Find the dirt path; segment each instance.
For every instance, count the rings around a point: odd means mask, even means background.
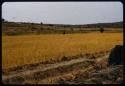
[[[91,61],[89,62],[97,60],[98,61],[99,61],[104,58],[108,58],[108,55],[95,59],[91,59],[81,58],[75,59],[68,61],[61,62],[59,63],[53,64],[47,67],[42,68],[44,67],[36,67],[35,69],[22,71],[23,72],[18,72],[13,74],[7,75],[3,75],[2,78],[3,81],[9,79],[19,76],[23,76],[21,77],[25,76],[29,76],[28,75],[30,76],[34,74],[34,73],[41,72],[45,72],[51,70],[51,71],[57,68],[63,67],[66,66],[64,67],[69,66],[75,64],[77,64],[82,62]]]

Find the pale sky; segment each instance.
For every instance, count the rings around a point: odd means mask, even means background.
[[[4,2],[2,6],[2,18],[3,18],[8,21],[23,22],[28,22],[41,23],[39,22],[54,24],[86,24],[97,23],[112,22],[116,22],[123,21],[123,4],[120,2]]]

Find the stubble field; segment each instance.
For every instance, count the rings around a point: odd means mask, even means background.
[[[5,69],[11,68],[13,67],[22,66],[26,64],[32,64],[42,62],[49,60],[59,60],[63,58],[61,57],[68,56],[72,56],[80,54],[93,53],[110,50],[116,46],[114,45],[122,45],[123,43],[123,33],[104,33],[92,32],[94,33],[74,34],[50,34],[32,35],[28,35],[10,36],[2,36],[2,68]]]

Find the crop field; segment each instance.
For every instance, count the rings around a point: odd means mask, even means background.
[[[123,79],[123,68],[122,61],[123,55],[122,57],[123,33],[121,32],[109,32],[111,31],[101,33],[98,31],[90,31],[92,32],[82,33],[73,33],[67,34],[69,33],[61,34],[57,33],[53,34],[27,34],[9,35],[3,34],[2,37],[2,77],[3,83],[18,84],[51,84],[81,84],[89,84],[87,83],[95,84],[99,83],[104,84],[113,84],[122,83]]]
[[[90,33],[86,33],[70,34],[49,34],[31,35],[27,35],[9,36],[2,36],[2,68],[5,69],[20,66],[27,64],[32,64],[42,62],[49,60],[59,60],[63,57],[66,56],[69,58],[71,58],[67,56],[72,56],[80,54],[93,53],[99,52],[102,51],[106,51],[110,50],[117,45],[123,45],[123,33],[105,33],[94,32]]]
[[[77,3],[73,2],[69,3],[63,2],[64,3],[56,2],[44,2],[40,3],[34,2],[29,3],[25,2],[21,3],[15,2],[11,3],[7,2],[2,5],[1,29],[2,33],[1,32],[2,44],[2,84],[19,84],[23,85],[42,84],[124,84],[123,77],[124,52],[123,41],[124,34],[123,31],[124,30],[123,25],[123,7],[121,3],[102,3],[98,2],[94,3],[95,2],[85,3]]]

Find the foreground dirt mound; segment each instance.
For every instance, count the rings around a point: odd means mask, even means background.
[[[113,48],[110,54],[109,59],[109,66],[112,65],[122,65],[123,63],[123,46],[119,45],[116,45],[115,48]]]

